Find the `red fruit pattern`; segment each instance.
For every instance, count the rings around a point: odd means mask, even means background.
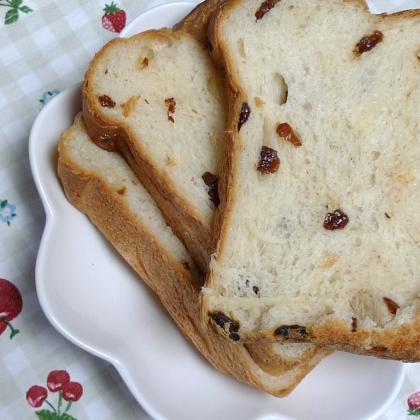
[[[73,402],[78,401],[81,397],[83,393],[83,389],[81,384],[77,382],[73,382],[71,381],[64,385],[63,384],[62,390],[63,398],[64,400]]]
[[[0,279],[0,335],[8,328],[11,330],[10,337],[11,340],[15,335],[19,333],[19,330],[14,328],[10,322],[19,315],[23,307],[23,303],[21,294],[15,285],[9,281],[5,279]]]
[[[28,390],[26,394],[26,398],[30,406],[37,408],[41,406],[46,399],[48,395],[48,392],[46,388],[41,386],[35,385]]]
[[[36,414],[39,420],[76,420],[74,417],[68,414],[72,403],[77,401],[83,396],[83,387],[79,382],[71,381],[69,373],[64,370],[56,370],[49,373],[47,377],[47,388],[37,385],[32,386],[26,393],[26,397],[27,401],[31,407],[37,408],[41,407],[44,403],[49,406],[50,409],[45,409],[36,411]],[[56,407],[49,401],[47,400],[48,394],[48,390],[53,393],[58,393],[58,399]],[[63,411],[62,407],[63,401],[67,401],[67,403]]]
[[[420,391],[413,394],[409,397],[407,401],[409,409],[408,411],[409,415],[418,416],[420,416]]]
[[[57,392],[61,390],[63,385],[67,384],[70,380],[70,376],[67,371],[63,370],[58,370],[50,372],[47,378],[47,385],[48,389],[52,392]]]
[[[102,24],[103,28],[109,31],[118,33],[122,31],[126,24],[126,12],[123,10],[118,8],[116,4],[113,2],[109,5],[105,5],[105,8],[102,10],[106,13],[102,17]]]

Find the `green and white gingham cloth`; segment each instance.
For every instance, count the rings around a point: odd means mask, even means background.
[[[62,379],[53,375],[67,375],[83,388],[83,397],[72,406],[71,415],[77,419],[146,419],[150,418],[130,393],[113,366],[81,350],[61,336],[49,323],[41,310],[36,293],[34,274],[36,257],[45,221],[44,210],[31,175],[28,153],[28,140],[31,127],[40,110],[53,96],[82,80],[89,61],[103,44],[118,34],[103,26],[102,17],[106,7],[114,6],[124,11],[128,23],[142,12],[169,0],[65,0],[0,0],[0,293],[13,295],[16,314],[12,327],[21,331],[10,340],[10,329],[3,334],[0,325],[0,420],[22,420],[36,418],[34,410],[27,402],[27,391],[37,384],[45,384],[47,377],[54,383]],[[407,398],[420,390],[420,364],[408,365],[406,378],[399,395],[379,420],[400,420],[412,418],[408,413]],[[388,12],[420,7],[420,0],[401,1],[370,0],[371,11],[375,13]],[[43,391],[34,387],[31,396],[36,399]]]

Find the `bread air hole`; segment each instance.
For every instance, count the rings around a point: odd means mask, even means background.
[[[355,318],[356,316],[360,324],[366,323],[368,324],[372,322],[381,328],[382,328],[393,319],[399,307],[392,299],[388,298],[385,301],[381,291],[369,289],[362,289],[355,293],[349,302],[350,306],[353,311]]]
[[[238,41],[238,51],[240,56],[244,59],[248,58],[247,57],[247,55],[245,49],[244,41],[241,37]]]
[[[274,77],[274,86],[275,86],[278,93],[278,101],[280,105],[282,105],[286,104],[288,96],[288,86],[284,78],[281,74],[277,73],[276,73]]]

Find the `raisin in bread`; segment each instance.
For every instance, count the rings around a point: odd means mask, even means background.
[[[214,207],[218,204],[217,183],[219,163],[224,152],[224,135],[226,116],[225,97],[223,91],[223,78],[200,43],[183,31],[172,32],[168,29],[147,31],[126,39],[118,38],[109,42],[99,51],[91,62],[83,83],[84,113],[89,134],[96,144],[108,150],[117,150],[122,153],[140,180],[150,192],[170,224],[189,249],[193,249],[196,260],[202,270],[207,270],[210,255],[214,247],[211,241],[214,215]]]
[[[204,318],[226,336],[232,328],[244,343],[263,338],[273,341],[301,340],[357,353],[407,361],[420,361],[420,211],[420,146],[419,135],[420,91],[418,82],[420,73],[420,12],[412,11],[390,15],[372,15],[362,0],[280,0],[232,0],[214,17],[210,38],[213,48],[224,61],[231,94],[228,129],[230,136],[220,184],[221,203],[216,222],[217,248],[201,299]]]
[[[141,184],[124,159],[118,153],[109,153],[96,146],[88,136],[82,114],[76,116],[74,125],[62,135],[59,145],[58,173],[69,201],[86,214],[122,256],[136,271],[145,282],[153,289],[185,335],[210,362],[215,368],[244,383],[276,396],[281,397],[290,393],[296,386],[330,351],[319,349],[314,356],[298,363],[301,344],[287,345],[284,351],[295,358],[295,364],[277,364],[275,372],[267,373],[262,360],[254,361],[245,347],[230,342],[221,337],[211,329],[203,326],[200,319],[199,294],[203,278],[186,249],[168,226],[154,201]]]

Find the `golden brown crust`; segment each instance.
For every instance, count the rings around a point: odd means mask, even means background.
[[[329,320],[313,327],[305,328],[306,332],[303,338],[291,337],[287,338],[277,335],[274,331],[260,330],[244,334],[239,328],[237,333],[240,337],[239,342],[243,344],[248,348],[259,343],[280,343],[284,342],[295,343],[311,343],[317,346],[334,350],[344,351],[356,354],[406,362],[415,363],[420,362],[420,354],[418,334],[420,327],[420,316],[418,312],[413,320],[391,330],[382,331],[361,329],[356,331],[352,330],[351,322],[347,323],[342,320]],[[257,355],[253,358],[258,360],[261,355],[256,346]],[[201,306],[205,311],[207,307],[205,299]],[[269,369],[270,364],[267,363],[265,367]]]
[[[199,293],[202,280],[201,276],[180,264],[143,222],[138,218],[124,202],[119,192],[109,186],[100,173],[92,172],[73,160],[68,153],[68,143],[75,134],[73,126],[63,136],[59,145],[58,173],[66,195],[71,203],[86,214],[122,256],[148,285],[157,293],[162,303],[174,319],[181,330],[216,369],[246,384],[278,397],[287,396],[296,386],[330,351],[321,349],[305,362],[285,367],[282,375],[270,375],[261,370],[254,362],[244,347],[224,339],[212,329],[203,326],[200,321]],[[82,117],[78,115],[75,124],[85,129]]]
[[[271,375],[280,375],[289,369],[295,367],[299,364],[309,362],[311,358],[316,358],[320,350],[320,348],[316,346],[310,346],[310,348],[305,348],[300,357],[293,356],[289,360],[284,356],[283,356],[280,364],[273,356],[273,349],[272,344],[262,340],[250,344],[246,344],[244,345],[248,352],[251,356],[255,363],[257,363],[262,370]],[[328,351],[325,348],[320,351],[330,354],[334,351],[332,349]],[[303,344],[295,344],[299,346]]]
[[[208,24],[212,14],[216,12],[219,6],[227,0],[205,0],[192,10],[186,17],[176,24],[173,28],[174,31],[180,30],[188,33],[194,37],[203,47],[208,49],[211,51],[212,47],[209,44],[207,33]]]

